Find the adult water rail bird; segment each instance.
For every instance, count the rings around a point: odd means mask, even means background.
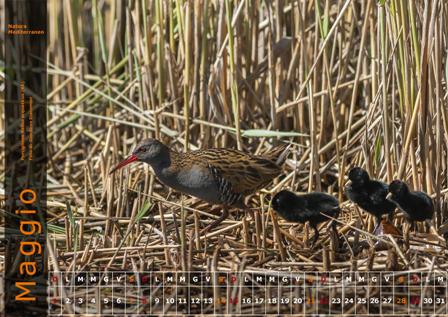
[[[374,231],[377,229],[381,222],[382,215],[387,214],[389,215],[389,220],[392,220],[393,214],[395,207],[393,203],[386,199],[388,192],[388,186],[386,183],[376,180],[370,179],[369,174],[363,169],[359,167],[355,167],[350,170],[348,176],[349,180],[345,187],[345,193],[348,198],[364,210],[376,218],[376,223]]]
[[[405,183],[399,180],[393,180],[389,186],[389,193],[386,198],[393,202],[403,213],[405,217],[412,227],[414,226],[414,221],[426,221],[432,219],[434,212],[434,207],[432,199],[425,192],[419,191],[411,191]]]
[[[111,173],[133,162],[143,162],[151,166],[156,176],[163,184],[182,193],[196,197],[209,203],[223,205],[223,212],[219,218],[203,230],[207,232],[218,225],[228,217],[228,211],[230,207],[246,208],[243,198],[267,186],[272,180],[281,174],[283,165],[289,152],[289,147],[285,144],[274,148],[263,156],[256,156],[238,150],[222,148],[216,148],[192,151],[185,153],[179,153],[155,139],[150,138],[144,140],[137,145],[131,155],[113,168],[110,172]]]
[[[339,203],[336,198],[328,194],[320,192],[314,192],[306,194],[298,195],[292,192],[286,190],[282,190],[273,197],[272,204],[273,209],[283,218],[288,221],[302,223],[309,222],[315,233],[312,243],[313,246],[317,241],[319,237],[319,232],[317,226],[320,223],[330,220],[325,214],[333,218],[337,218],[340,211]],[[336,224],[333,220],[332,225],[333,229],[336,233]]]

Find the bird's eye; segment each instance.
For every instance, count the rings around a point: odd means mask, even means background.
[[[138,152],[142,152],[142,153],[146,152],[146,148],[144,147],[142,147],[138,149]]]

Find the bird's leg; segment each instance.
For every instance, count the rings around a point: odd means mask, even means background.
[[[410,227],[410,231],[414,231],[414,235],[416,233],[415,222],[413,221],[411,221]]]
[[[331,225],[333,230],[336,235],[338,234],[337,227],[337,222],[334,220],[332,220]],[[338,219],[339,217],[340,209],[338,209],[338,210],[334,216],[335,219]]]
[[[375,224],[375,226],[373,230],[373,232],[374,234],[380,225],[381,223],[381,217],[376,217]]]
[[[201,233],[205,233],[209,232],[209,231],[217,226],[227,218],[229,214],[228,209],[228,207],[224,207],[223,212],[219,218],[215,221],[210,224],[205,228],[203,229]]]
[[[315,234],[312,241],[312,245],[311,245],[313,248],[318,240],[319,236],[319,232],[316,224],[311,224],[311,225],[314,230]]]
[[[388,215],[388,220],[389,222],[393,223],[394,211],[393,209]]]

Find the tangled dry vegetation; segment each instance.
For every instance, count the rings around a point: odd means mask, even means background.
[[[442,270],[446,270],[448,261],[441,230],[448,216],[446,199],[448,163],[447,59],[448,3],[444,1],[371,1],[330,0],[324,1],[184,1],[49,1],[48,84],[48,138],[50,162],[48,168],[48,215],[50,270],[244,270]],[[249,205],[254,212],[254,220],[241,211],[233,210],[230,218],[205,237],[198,232],[221,212],[197,200],[168,190],[155,179],[147,166],[137,164],[113,176],[107,175],[110,167],[128,154],[136,143],[144,137],[156,137],[180,151],[212,147],[239,148],[252,153],[262,153],[278,142],[288,142],[294,145],[283,175],[271,186],[251,198]],[[364,166],[373,176],[388,181],[401,177],[414,188],[427,191],[434,197],[436,208],[434,226],[440,233],[411,233],[410,243],[403,243],[401,237],[371,235],[373,221],[344,198],[343,189],[348,168],[356,165]],[[326,191],[339,197],[343,207],[337,239],[323,228],[319,247],[312,249],[306,243],[309,233],[307,226],[284,223],[269,207],[269,196],[282,187],[298,191]],[[404,221],[400,215],[393,222],[400,229]]]

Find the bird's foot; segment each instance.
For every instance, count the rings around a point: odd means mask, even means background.
[[[201,235],[207,234],[209,232],[216,227],[228,217],[228,210],[226,207],[223,211],[222,215],[216,220],[207,226],[201,231]]]
[[[310,249],[312,249],[312,250],[316,248],[319,244],[317,243],[318,241],[318,237],[314,236],[311,242]]]
[[[205,227],[205,228],[200,231],[200,235],[205,235],[207,234],[219,224],[219,222],[217,221],[215,221],[213,222]]]
[[[207,226],[207,227],[201,230],[200,233],[201,236],[205,235],[211,231],[209,230],[213,229],[209,226]]]
[[[310,246],[310,250],[314,251],[318,249],[321,244],[316,242],[312,241]]]
[[[208,233],[213,229],[217,227],[222,221],[220,221],[220,219],[217,220],[208,225],[202,230],[200,232],[201,235],[207,234]]]

